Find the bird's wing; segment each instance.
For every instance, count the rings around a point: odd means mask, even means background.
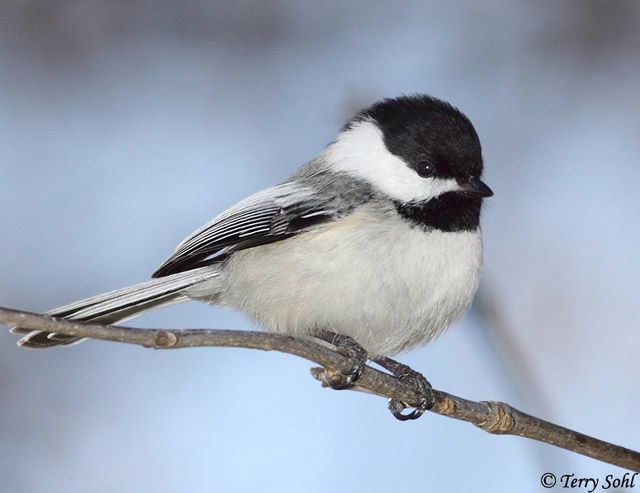
[[[313,187],[307,184],[291,181],[264,190],[250,196],[224,212],[185,239],[174,252],[154,273],[152,277],[160,277],[196,268],[221,259],[236,251],[281,240],[291,235],[316,229],[326,224],[340,219],[350,213],[361,198],[360,194],[342,193],[334,186]]]

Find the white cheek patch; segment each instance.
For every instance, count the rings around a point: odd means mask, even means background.
[[[355,124],[348,130],[341,133],[325,152],[332,167],[337,171],[344,172],[366,181],[391,198],[403,202],[423,202],[447,192],[459,190],[460,188],[455,179],[422,178],[399,157],[388,151],[384,143],[382,131],[373,123],[369,121],[363,121]]]

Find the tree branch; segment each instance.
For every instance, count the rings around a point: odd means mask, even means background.
[[[139,329],[71,321],[0,307],[0,323],[8,325],[87,338],[134,344],[157,349],[170,349],[211,346],[224,347],[239,347],[266,350],[274,350],[295,355],[319,364],[326,370],[344,372],[350,369],[349,361],[345,357],[329,348],[308,340],[294,338],[286,335],[247,331],[200,329]],[[640,453],[593,438],[524,413],[502,402],[486,401],[474,402],[434,389],[437,401],[431,411],[449,417],[469,422],[490,433],[516,435],[544,442],[605,462],[635,471],[640,471]],[[410,406],[418,404],[418,392],[410,385],[382,371],[366,366],[354,389],[400,400]],[[315,378],[323,380],[324,370],[311,369]]]

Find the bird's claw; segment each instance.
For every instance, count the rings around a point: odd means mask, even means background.
[[[339,353],[348,358],[351,364],[350,369],[344,372],[329,369],[325,370],[326,382],[333,390],[342,390],[351,387],[360,377],[364,369],[368,356],[367,351],[354,340],[351,337],[326,331],[322,331],[316,336],[319,338],[334,345]]]
[[[375,362],[392,372],[395,377],[415,387],[420,397],[419,398],[417,405],[411,406],[395,398],[390,398],[388,402],[388,407],[393,416],[399,420],[404,421],[417,419],[424,414],[424,412],[432,408],[436,402],[435,394],[431,385],[422,374],[414,370],[407,366],[389,358],[381,358]],[[403,414],[404,409],[411,407],[415,408],[409,414]]]

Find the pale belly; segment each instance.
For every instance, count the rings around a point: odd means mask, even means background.
[[[480,231],[458,233],[426,232],[399,221],[380,221],[374,224],[365,223],[363,215],[355,213],[347,218],[317,232],[307,233],[282,241],[234,253],[223,270],[221,282],[223,286],[215,302],[244,312],[265,330],[299,336],[323,329],[350,336],[368,350],[371,356],[391,355],[428,342],[461,316],[470,304],[477,288],[482,262],[482,241]]]

